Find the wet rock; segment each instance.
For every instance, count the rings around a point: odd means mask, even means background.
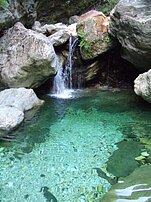
[[[0,105],[7,106],[9,106],[14,107],[23,112],[30,110],[35,107],[42,105],[44,102],[44,101],[39,99],[36,95],[32,89],[18,88],[13,88],[11,89],[7,89],[0,92]]]
[[[135,80],[134,83],[134,92],[138,95],[142,97],[142,98],[150,103],[151,103],[151,70],[149,70],[149,71],[139,75]]]
[[[89,81],[93,79],[93,77],[94,79],[97,74],[100,68],[100,63],[97,61],[95,61],[95,62],[91,64],[88,66],[87,65],[85,76],[86,81]]]
[[[128,1],[120,0],[118,4],[115,8],[111,13],[110,18],[111,18],[111,22],[109,28],[111,34],[118,39],[122,46],[122,57],[129,61],[140,69],[144,71],[150,69],[151,59],[151,42],[150,38],[151,32],[151,6],[150,1],[146,1],[136,0],[138,1],[130,0]]]
[[[24,117],[24,113],[19,109],[15,107],[7,105],[6,106],[4,105],[0,105],[0,130],[8,131],[15,128],[17,126],[23,121]]]
[[[111,48],[113,44],[113,42],[110,37],[108,33],[108,30],[109,20],[102,12],[94,11],[96,10],[92,10],[80,16],[77,25],[77,32],[80,39],[80,43],[79,45],[81,50],[82,58],[85,60],[92,59],[105,52]]]
[[[6,4],[5,8],[0,8],[0,33],[3,29],[7,29],[14,25],[17,21],[18,21],[22,22],[25,26],[30,27],[31,27],[34,22],[35,19],[37,15],[34,1],[32,0],[22,0],[24,1],[18,0],[10,0],[9,3]]]
[[[151,180],[150,182],[151,176],[151,165],[147,165],[143,166],[140,166],[142,167],[136,169],[132,174],[122,180],[119,180],[119,182],[113,186],[109,192],[101,199],[101,202],[112,202],[119,201],[123,202],[130,201],[138,201],[143,202],[150,201],[151,199]]]
[[[39,86],[50,77],[55,75],[56,71],[55,71],[58,61],[56,54],[52,45],[49,39],[45,36],[32,30],[27,29],[19,22],[14,25],[14,27],[10,28],[0,40],[0,55],[1,59],[0,64],[0,69],[1,75],[0,75],[2,83],[9,87],[22,87],[35,88]]]

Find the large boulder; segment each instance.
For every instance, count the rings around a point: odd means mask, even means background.
[[[35,4],[33,0],[9,0],[9,3],[7,3],[2,7],[0,9],[0,32],[4,29],[6,29],[12,26],[18,21],[22,22],[25,26],[30,27],[31,27],[37,15],[36,16]]]
[[[146,1],[138,0],[137,1],[131,0],[120,0],[116,7],[113,10],[110,15],[111,21],[109,28],[111,34],[118,39],[122,46],[122,57],[129,61],[136,66],[142,71],[150,69],[151,65],[151,38],[150,40],[151,32],[151,5],[150,0],[144,0]]]
[[[44,102],[44,101],[39,99],[36,95],[32,89],[18,88],[14,88],[10,89],[7,89],[0,92],[0,130],[8,131],[14,128],[20,124],[23,121],[24,117],[24,113],[37,107],[41,106]]]
[[[139,75],[135,80],[134,83],[134,90],[136,94],[142,97],[142,98],[150,103],[151,103],[151,68],[149,71]]]
[[[4,131],[8,131],[15,128],[16,127],[23,121],[24,117],[24,113],[18,109],[14,107],[10,106],[6,106],[0,105],[0,130]]]
[[[37,106],[38,106],[42,105],[44,101],[40,100],[36,95],[32,89],[20,88],[14,88],[10,89],[7,89],[0,92],[0,105],[11,106],[15,107],[24,112],[29,110]]]
[[[18,22],[11,28],[6,32],[4,36],[0,38],[0,72],[1,82],[5,84],[6,86],[11,87],[20,87],[35,88],[39,86],[46,80],[51,76],[54,76],[56,72],[55,70],[58,63],[58,59],[55,52],[53,47],[49,39],[45,35],[41,34],[29,29],[26,29],[22,24]]]
[[[102,12],[94,11],[96,10],[92,10],[88,12],[80,16],[80,17],[77,24],[77,32],[80,39],[80,44],[79,44],[83,60],[84,59],[85,60],[92,59],[105,52],[110,49],[112,45],[112,41],[109,36],[108,31],[109,20]]]

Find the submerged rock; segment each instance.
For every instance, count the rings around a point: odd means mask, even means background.
[[[151,68],[149,71],[139,75],[135,80],[134,83],[134,92],[138,95],[142,97],[142,98],[150,103],[151,103]]]
[[[82,58],[86,60],[88,59],[92,59],[105,52],[110,49],[113,44],[113,42],[110,37],[108,33],[108,30],[109,20],[102,12],[94,11],[96,10],[92,10],[88,12],[80,16],[80,17],[77,24],[77,31],[78,35],[80,38],[80,43],[79,45],[81,50]]]
[[[139,142],[133,141],[123,141],[117,144],[118,148],[118,150],[114,151],[113,155],[110,157],[107,163],[107,171],[111,173],[117,177],[125,177],[127,176],[135,170],[139,165],[137,161],[136,162],[135,157],[139,156],[141,152],[142,146]]]
[[[113,10],[110,15],[111,21],[109,28],[111,34],[118,39],[122,46],[122,57],[129,61],[136,66],[137,66],[142,70],[146,70],[150,69],[151,63],[151,42],[150,38],[151,32],[151,4],[149,0],[144,1],[140,0],[135,1],[133,0],[125,1],[127,0],[120,0],[116,7]]]
[[[1,75],[0,73],[1,80],[6,86],[13,87],[22,87],[35,88],[39,86],[51,76],[54,76],[56,72],[55,69],[58,64],[58,59],[55,52],[53,47],[49,39],[45,36],[32,30],[26,28],[19,22],[14,25],[14,27],[10,28],[0,40],[0,55],[1,59],[0,64],[0,69]]]
[[[119,180],[119,182],[113,186],[109,192],[101,199],[101,202],[126,202],[130,201],[137,202],[147,202],[151,201],[151,165],[147,165],[143,166],[140,166],[142,167],[136,169],[132,174],[122,180]]]
[[[19,88],[17,89],[13,88],[15,89],[7,89],[3,91],[0,92],[0,130],[8,131],[16,127],[23,121],[25,112],[39,106],[43,104],[44,101],[39,99],[38,98],[32,89]]]

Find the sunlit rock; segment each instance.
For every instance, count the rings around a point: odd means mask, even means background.
[[[24,113],[35,108],[39,108],[44,102],[44,101],[39,99],[36,95],[32,89],[18,88],[14,88],[10,89],[7,89],[0,92],[0,130],[7,131],[8,131],[16,127],[23,121],[24,117]]]
[[[8,131],[16,127],[17,126],[23,121],[24,117],[24,113],[20,110],[18,108],[14,107],[7,105],[9,106],[0,105],[0,130],[3,130]]]
[[[7,89],[0,92],[0,105],[11,106],[15,107],[24,112],[33,108],[37,106],[38,106],[42,105],[44,101],[40,100],[36,95],[32,89],[20,88],[14,88],[10,89]]]
[[[108,33],[108,30],[109,20],[102,12],[94,11],[96,10],[92,10],[88,12],[80,16],[80,17],[77,24],[77,32],[80,39],[80,44],[79,44],[81,51],[82,58],[85,59],[85,60],[94,58],[110,49],[112,45],[113,42]]]
[[[122,57],[129,61],[133,64],[138,67],[142,70],[146,70],[150,69],[151,59],[151,38],[150,40],[151,32],[151,2],[146,0],[147,1],[137,0],[130,0],[128,1],[124,0],[120,0],[117,6],[113,10],[110,15],[111,21],[109,28],[111,34],[118,39],[122,46]]]
[[[35,88],[39,86],[51,76],[55,76],[55,69],[58,62],[56,54],[52,45],[49,39],[45,36],[32,30],[25,28],[22,24],[17,22],[14,27],[10,28],[0,40],[0,59],[1,57],[0,64],[1,80],[6,86],[13,87],[22,87]]]
[[[135,80],[134,83],[134,90],[136,94],[140,96],[145,100],[151,103],[151,68],[149,71],[139,75]]]

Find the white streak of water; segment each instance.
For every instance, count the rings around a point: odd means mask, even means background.
[[[63,67],[61,65],[61,61],[60,63],[58,58],[57,68],[56,66],[57,72],[57,73],[54,79],[53,88],[53,94],[50,95],[53,97],[61,98],[65,99],[68,98],[72,98],[74,90],[72,88],[72,59],[74,51],[78,41],[78,38],[75,38],[74,41],[72,36],[70,36],[69,41],[69,51],[68,55],[67,64],[66,63],[65,68],[63,72]]]

